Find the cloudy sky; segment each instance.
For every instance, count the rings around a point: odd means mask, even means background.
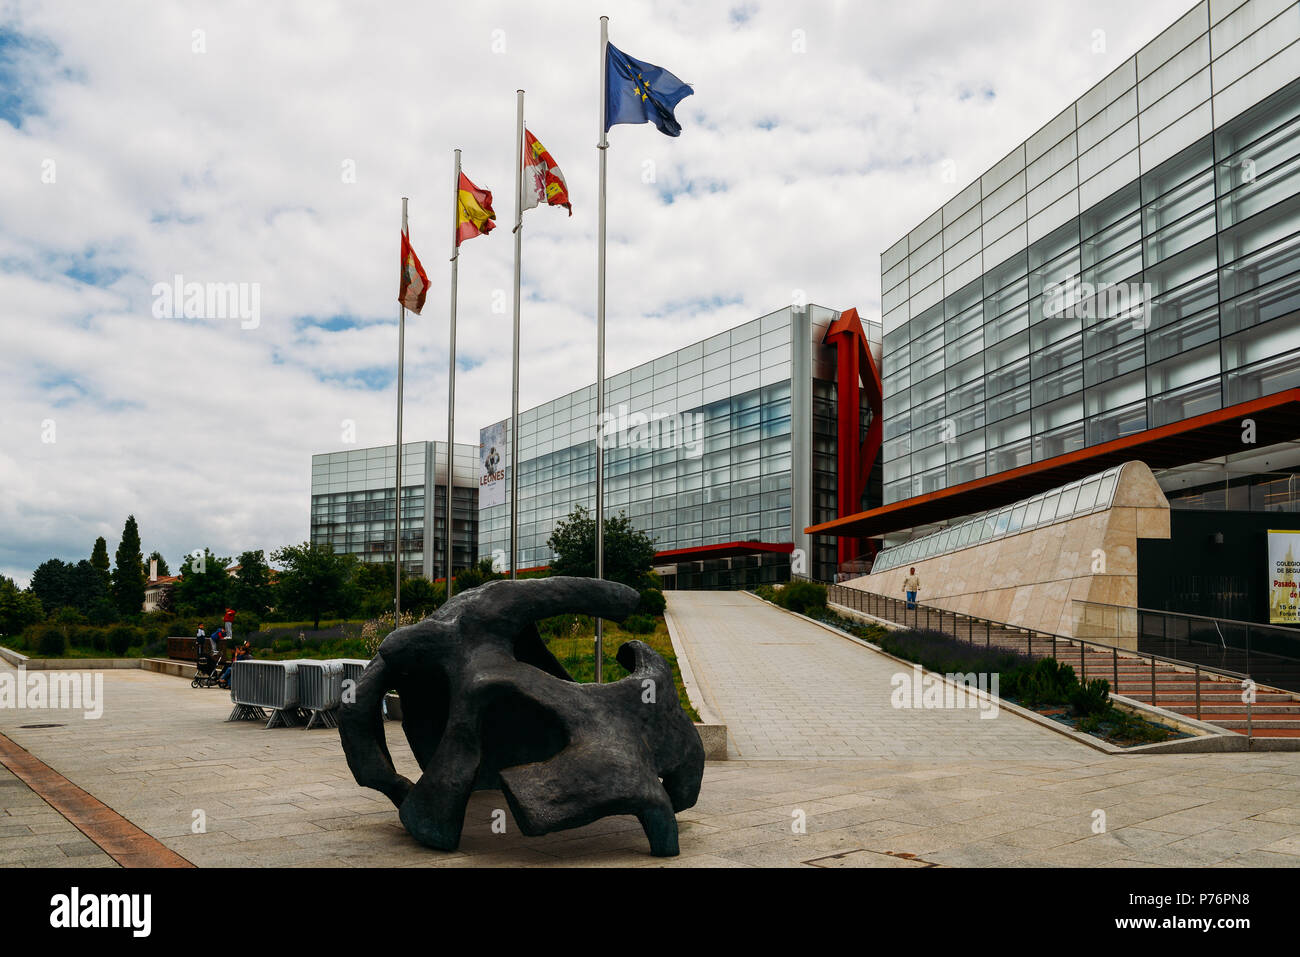
[[[798,297],[879,317],[879,253],[1191,6],[1189,0],[815,2],[391,3],[0,2],[0,572],[24,583],[44,558],[87,558],[98,534],[114,549],[126,514],[138,517],[146,552],[158,547],[176,569],[184,552],[207,545],[223,556],[307,538],[311,453],[341,449],[349,420],[359,448],[393,441],[400,197],[410,196],[410,237],[432,280],[425,312],[407,323],[405,438],[445,438],[452,149],[462,148],[465,172],[495,195],[502,229],[463,246],[459,284],[457,441],[477,444],[478,427],[508,416],[515,89],[528,90],[527,121],[567,175],[575,215],[544,207],[525,216],[522,392],[525,409],[593,380],[599,14],[611,15],[610,39],[627,53],[666,67],[696,88],[676,111],[685,132],[673,140],[647,125],[614,127],[609,158],[608,367],[612,373],[782,306]],[[158,316],[155,285],[183,281],[257,284],[258,321]]]

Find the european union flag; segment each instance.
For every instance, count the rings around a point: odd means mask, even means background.
[[[663,68],[636,59],[620,51],[611,43],[607,43],[605,126],[607,132],[613,125],[652,122],[661,132],[674,137],[680,134],[681,128],[674,116],[674,108],[680,101],[694,92],[691,87]]]

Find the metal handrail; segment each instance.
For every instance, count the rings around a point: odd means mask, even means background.
[[[1107,643],[1084,638],[1068,636],[1039,629],[1032,629],[1019,625],[972,616],[934,606],[922,605],[919,601],[914,603],[917,609],[941,615],[945,613],[955,616],[959,615],[985,623],[992,627],[1021,632],[1031,636],[1037,636],[1072,643],[1085,644],[1143,658],[1149,658],[1190,668],[1197,667],[1196,663],[1143,651],[1125,648]],[[841,584],[829,583],[827,587],[847,590],[873,596],[890,602],[905,603],[905,599],[899,599],[860,589],[851,589]],[[1205,665],[1198,665],[1203,670],[1235,678],[1250,678],[1248,674],[1215,668]]]
[[[1252,658],[1269,660],[1278,663],[1300,665],[1300,657],[1252,647],[1251,634],[1253,628],[1257,637],[1268,637],[1272,634],[1290,632],[1300,639],[1300,630],[1278,625],[1199,615],[1174,611],[1144,608],[1136,606],[1124,606],[1081,599],[1071,599],[1071,603],[1082,606],[1085,613],[1089,607],[1133,614],[1137,616],[1160,616],[1164,633],[1162,640],[1169,641],[1168,632],[1169,619],[1192,619],[1213,624],[1220,638],[1220,646],[1225,656],[1229,652],[1245,656],[1247,668],[1256,673],[1260,670],[1252,667]],[[1224,643],[1222,625],[1245,630],[1245,646],[1230,646]],[[1214,647],[1213,643],[1195,639],[1188,635],[1181,639],[1191,645]]]
[[[1241,682],[1254,683],[1248,674],[1228,670],[1144,651],[1126,648],[1085,638],[1073,637],[974,616],[922,604],[918,601],[894,619],[906,624],[908,612],[912,612],[913,627],[917,627],[922,610],[926,613],[928,623],[931,611],[941,617],[945,611],[953,616],[953,637],[958,640],[956,632],[958,615],[965,617],[972,623],[979,621],[985,624],[986,648],[991,647],[991,631],[995,628],[1024,633],[1028,642],[1028,657],[1033,657],[1033,636],[1051,640],[1051,657],[1055,659],[1058,641],[1080,646],[1080,664],[1082,668],[1086,659],[1084,646],[1104,650],[1111,654],[1113,666],[1113,687],[1118,689],[1118,659],[1121,652],[1126,656],[1149,661],[1151,666],[1151,705],[1156,708],[1156,663],[1161,662],[1190,671],[1194,674],[1197,718],[1201,717],[1201,673],[1215,674]],[[897,605],[906,605],[905,600],[835,583],[815,582],[827,586],[829,598],[837,599],[844,593],[872,597],[890,604],[893,612]],[[1253,738],[1252,702],[1245,699],[1247,725],[1246,738]],[[838,601],[836,603],[852,609],[855,603]],[[814,581],[813,579],[800,576],[801,580]]]
[[[1262,628],[1273,628],[1285,631],[1290,631],[1300,638],[1300,628],[1291,628],[1281,625],[1210,616],[1206,616],[1163,609],[1144,608],[1139,606],[1123,606],[1110,603],[1099,602],[1083,599],[1070,599],[1074,602],[1108,608],[1116,608],[1128,611],[1146,612],[1152,614],[1167,615],[1184,618],[1193,618],[1206,621]]]

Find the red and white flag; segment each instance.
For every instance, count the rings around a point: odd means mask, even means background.
[[[568,209],[571,217],[572,211],[565,180],[554,159],[530,131],[525,130],[525,138],[523,162],[523,209],[532,209],[543,203],[554,206],[562,206]]]
[[[401,275],[399,291],[399,302],[409,310],[417,314],[421,312],[429,286],[429,280],[409,241],[408,235],[404,228],[401,238]]]

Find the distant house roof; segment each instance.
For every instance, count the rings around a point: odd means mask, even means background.
[[[156,579],[152,580],[146,582],[146,587],[156,587],[164,585],[172,585],[181,580],[182,576],[160,576]]]

